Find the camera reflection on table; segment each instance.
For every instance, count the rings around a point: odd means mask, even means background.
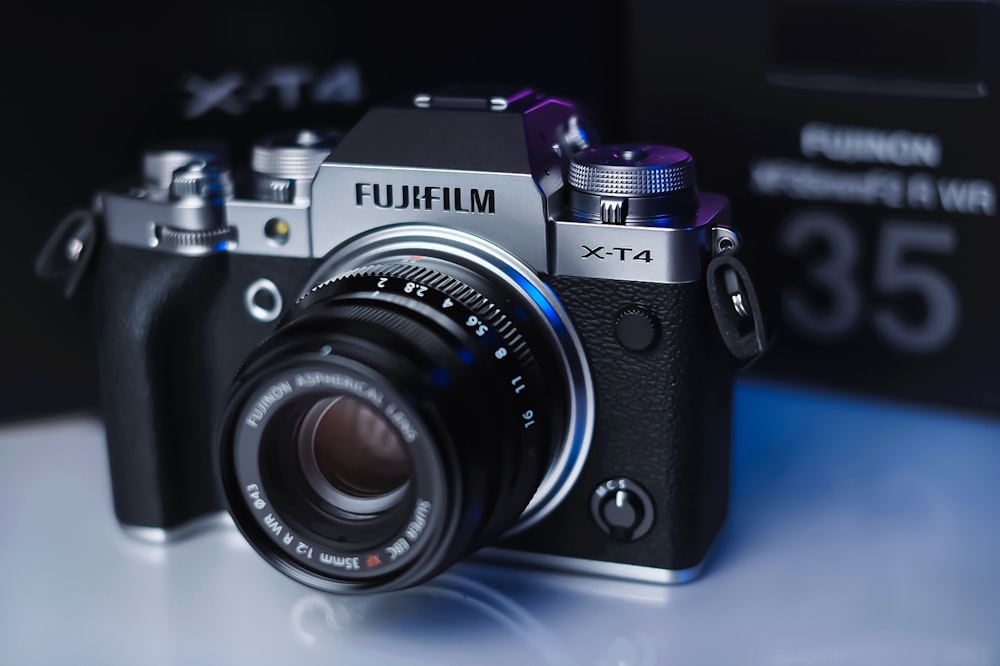
[[[422,586],[375,595],[344,596],[318,592],[285,577],[263,560],[231,525],[217,526],[172,544],[152,545],[129,538],[114,517],[101,422],[87,414],[9,426],[0,431],[0,505],[7,508],[0,544],[0,663],[182,664],[281,659],[282,663],[425,664],[609,664],[716,663],[833,664],[880,663],[988,665],[1000,660],[995,620],[1000,614],[1000,537],[991,527],[1000,508],[1000,422],[764,382],[742,382],[736,392],[733,487],[729,518],[698,580],[670,587],[491,564],[480,558],[463,561]]]

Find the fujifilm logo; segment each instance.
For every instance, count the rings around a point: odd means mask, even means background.
[[[941,141],[936,135],[919,133],[903,130],[888,130],[850,126],[838,126],[812,121],[802,127],[800,135],[800,148],[803,155],[810,158],[821,156],[836,162],[890,164],[900,166],[938,167],[941,163],[942,153]]]
[[[438,210],[462,213],[469,213],[495,215],[495,190],[485,189],[436,186],[418,186],[369,183],[356,183],[356,206],[372,205],[384,209]]]

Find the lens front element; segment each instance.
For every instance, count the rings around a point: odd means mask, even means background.
[[[362,400],[348,396],[320,399],[305,415],[298,437],[299,458],[304,477],[317,494],[331,504],[356,513],[376,513],[401,497],[410,475],[410,465],[405,443],[394,427]]]

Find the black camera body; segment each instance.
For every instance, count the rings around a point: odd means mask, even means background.
[[[117,516],[124,527],[142,536],[165,539],[226,509],[257,551],[282,572],[315,588],[344,593],[397,589],[421,583],[472,552],[541,566],[661,582],[682,582],[695,576],[725,518],[728,499],[733,375],[767,346],[762,315],[722,196],[697,191],[692,157],[677,148],[642,144],[595,147],[587,122],[573,104],[527,90],[507,96],[417,96],[411,104],[373,108],[349,133],[301,131],[271,137],[254,147],[252,172],[243,180],[212,147],[148,152],[142,187],[99,193],[93,218],[65,231],[71,260],[97,265],[100,382]],[[96,245],[91,261],[77,258]]]

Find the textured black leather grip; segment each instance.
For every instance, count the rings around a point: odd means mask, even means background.
[[[106,428],[115,510],[121,524],[168,529],[208,513],[224,510],[216,456],[218,423],[231,381],[243,360],[274,328],[275,322],[255,320],[245,307],[245,290],[260,278],[268,279],[277,287],[286,309],[306,286],[302,282],[314,263],[307,259],[217,253],[194,257],[105,244],[99,257],[97,330],[101,404]]]
[[[115,511],[121,524],[168,529],[225,508],[218,471],[218,428],[229,387],[241,363],[273,330],[276,322],[255,320],[245,305],[246,288],[264,278],[276,286],[286,310],[306,287],[303,282],[314,264],[308,259],[219,253],[193,257],[105,244],[98,261],[100,291],[97,316],[100,395],[107,437]]]
[[[726,348],[715,324],[704,282],[664,285],[556,276],[549,281],[566,306],[586,349],[595,387],[595,429],[591,451],[581,477],[566,500],[546,519],[509,542],[510,547],[573,557],[680,570],[700,564],[726,516],[729,493],[732,383],[738,364]],[[653,499],[656,516],[650,533],[634,542],[613,541],[593,524],[589,511],[590,498],[601,483],[614,478],[628,478],[643,486]],[[645,351],[630,351],[620,344],[614,330],[618,313],[630,306],[639,306],[653,313],[663,327],[657,343]]]
[[[225,282],[226,258],[224,254],[188,257],[105,243],[99,257],[97,332],[100,401],[106,429],[115,509],[120,522],[128,525],[169,528],[205,513],[221,510],[223,505],[212,473],[210,396],[213,342],[205,324]]]

